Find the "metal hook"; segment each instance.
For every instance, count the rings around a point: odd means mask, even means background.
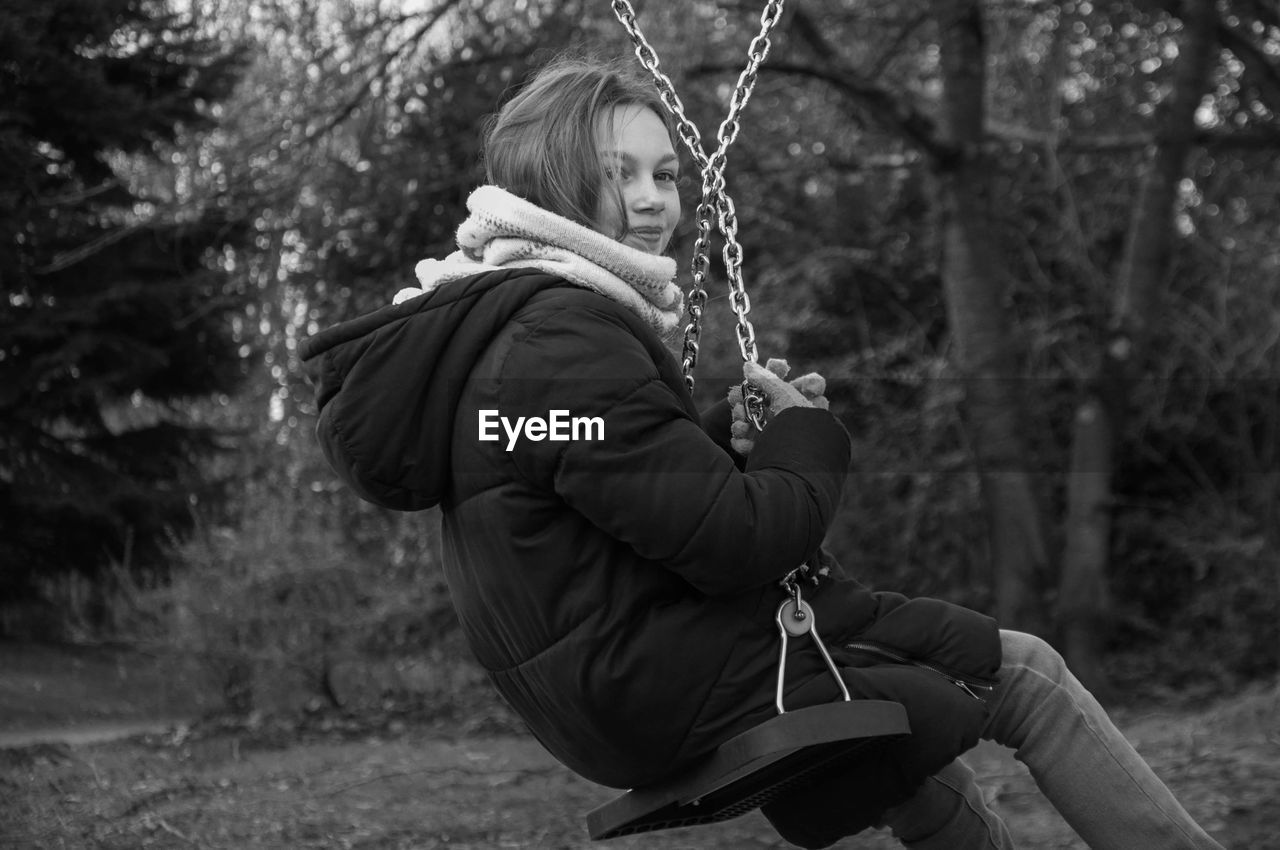
[[[784,583],[791,595],[780,604],[775,617],[780,633],[780,653],[775,698],[775,705],[780,715],[786,713],[783,697],[784,693],[786,663],[789,638],[809,634],[816,645],[837,685],[844,701],[851,701],[850,693],[839,673],[839,669],[830,655],[816,628],[816,620],[812,607],[802,599],[799,585],[790,574]]]

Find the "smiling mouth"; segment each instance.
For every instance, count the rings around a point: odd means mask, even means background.
[[[628,231],[628,235],[632,236],[644,243],[649,247],[656,251],[662,240],[663,232],[660,228],[634,228]]]

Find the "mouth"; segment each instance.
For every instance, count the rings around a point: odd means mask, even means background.
[[[642,249],[655,254],[661,249],[664,233],[663,229],[659,227],[637,227],[628,230],[626,239],[634,240],[642,244]]]

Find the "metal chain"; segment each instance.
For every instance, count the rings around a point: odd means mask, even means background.
[[[724,241],[722,255],[733,309],[737,317],[737,339],[744,362],[757,362],[755,331],[747,317],[751,307],[741,272],[743,253],[737,238],[737,221],[735,208],[725,186],[724,172],[727,164],[727,152],[741,131],[740,116],[756,84],[759,69],[770,49],[769,35],[781,17],[784,0],[767,0],[761,15],[761,30],[748,47],[748,61],[735,86],[727,116],[718,128],[716,150],[710,157],[703,150],[700,131],[688,118],[671,81],[659,68],[659,58],[639,28],[630,0],[613,0],[612,9],[634,44],[636,56],[653,79],[663,103],[677,121],[677,133],[690,152],[702,177],[701,197],[696,213],[697,232],[691,264],[692,282],[687,302],[690,320],[685,330],[681,369],[691,392],[694,385],[693,370],[697,363],[703,312],[708,298],[705,286],[709,270],[710,233],[713,216]],[[743,391],[748,413],[760,428],[763,423],[763,399],[744,384]]]
[[[698,128],[688,118],[669,78],[660,70],[658,57],[639,29],[633,8],[628,0],[612,0],[613,11],[633,41],[637,58],[652,76],[662,101],[677,121],[678,134],[688,148],[702,176],[702,191],[697,213],[698,234],[691,263],[693,280],[688,302],[690,321],[685,330],[682,368],[689,390],[694,388],[693,370],[697,360],[701,320],[707,297],[704,284],[709,267],[709,245],[712,214],[724,241],[722,256],[730,292],[731,305],[737,317],[737,338],[744,362],[758,362],[754,330],[747,316],[751,307],[741,272],[743,253],[737,238],[737,220],[734,205],[725,187],[724,171],[727,163],[727,151],[739,134],[741,113],[754,89],[759,68],[770,50],[769,35],[781,16],[784,0],[768,0],[761,16],[761,30],[748,47],[748,62],[735,87],[727,117],[718,127],[718,149],[709,157],[704,153]],[[776,687],[776,708],[780,716],[786,712],[783,700],[789,637],[808,633],[823,657],[846,702],[852,698],[817,630],[812,609],[803,599],[800,588],[802,580],[817,584],[818,578],[807,564],[802,564],[779,581],[787,596],[775,615],[781,638]],[[744,380],[741,388],[747,414],[759,430],[764,428],[764,403],[759,390]]]

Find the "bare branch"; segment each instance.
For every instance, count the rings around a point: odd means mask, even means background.
[[[1195,144],[1213,151],[1280,151],[1280,128],[1274,131],[1234,132],[1199,132],[1194,137]]]
[[[873,120],[904,136],[909,142],[937,160],[949,159],[953,152],[940,141],[935,123],[910,103],[903,93],[893,91],[850,68],[829,41],[821,29],[805,10],[796,7],[791,23],[792,30],[813,49],[819,61],[818,66],[789,63],[771,63],[769,70],[822,80],[830,84],[863,107]]]
[[[767,71],[815,79],[829,84],[858,104],[870,120],[900,134],[911,144],[935,159],[945,159],[953,152],[937,139],[935,125],[929,118],[906,102],[902,95],[862,79],[834,69],[794,63],[769,63]],[[721,69],[709,65],[694,71],[712,71]]]
[[[350,117],[365,100],[371,91],[375,83],[386,79],[389,69],[393,63],[416,47],[432,28],[460,3],[460,0],[445,0],[434,12],[423,21],[415,31],[404,39],[395,49],[386,51],[373,72],[367,76],[356,92],[323,124],[309,131],[304,138],[304,143],[310,143],[330,132]]]
[[[1154,141],[1152,134],[1146,133],[1122,134],[1105,134],[1077,137],[1065,137],[1055,130],[1044,130],[988,119],[985,128],[986,134],[998,140],[1050,147],[1071,152],[1100,152],[1141,150]]]
[[[124,183],[118,178],[111,178],[95,186],[81,187],[60,194],[41,196],[36,201],[39,206],[50,207],[68,205],[77,205],[102,194],[122,188]]]
[[[151,221],[137,221],[117,227],[90,241],[71,250],[60,253],[47,265],[32,270],[34,274],[41,275],[58,272],[85,260],[108,247],[129,237],[135,232],[148,226]]]
[[[901,27],[897,35],[873,64],[870,78],[875,79],[881,76],[888,66],[898,55],[898,51],[908,38],[926,22],[930,19],[930,14],[926,11],[921,13]]]
[[[1050,131],[988,120],[985,130],[988,135],[997,140],[1044,146],[1053,145],[1058,151],[1072,153],[1095,153],[1139,151],[1158,141],[1154,133],[1107,134],[1072,136],[1063,136]],[[1243,150],[1280,150],[1280,129],[1273,131],[1198,131],[1192,135],[1192,143],[1198,146],[1218,151]]]

